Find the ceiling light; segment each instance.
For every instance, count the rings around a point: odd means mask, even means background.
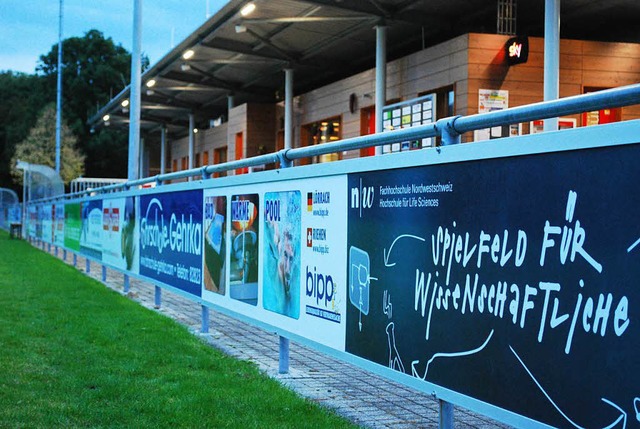
[[[182,63],[181,66],[180,65],[182,71],[187,71],[191,69],[191,66],[187,63]]]
[[[150,89],[149,89],[146,91],[146,95],[150,96],[154,95],[154,91]]]
[[[256,8],[255,4],[251,2],[250,2],[243,7],[240,12],[243,17],[245,17],[251,14]]]
[[[108,122],[110,118],[110,115],[109,114],[105,114],[102,119],[103,119],[104,122]]]
[[[194,53],[194,50],[192,49],[190,49],[186,51],[182,54],[183,59],[187,60],[193,57]]]
[[[148,81],[147,80],[146,85],[147,87],[151,88],[156,84],[156,80],[154,79],[152,79]]]
[[[238,25],[235,25],[235,32],[238,33],[243,33],[247,31],[247,30],[246,26],[240,24],[236,24]]]
[[[130,100],[126,99],[122,101],[121,104],[122,107],[126,107],[129,106],[129,101]]]
[[[194,128],[193,131],[194,134],[197,134],[199,130],[197,129],[199,128]]]

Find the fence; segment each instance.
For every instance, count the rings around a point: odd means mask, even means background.
[[[441,427],[453,427],[452,403],[519,427],[624,427],[640,423],[637,363],[640,359],[637,280],[640,276],[639,172],[639,120],[455,146],[462,132],[640,102],[640,84],[582,96],[472,116],[448,118],[426,125],[311,147],[292,149],[244,160],[147,178],[37,201],[27,207],[36,223],[28,228],[32,239],[79,254],[125,274],[125,291],[130,275],[156,284],[156,303],[160,305],[162,289],[170,290],[202,305],[203,332],[209,327],[209,308],[280,334],[280,371],[288,371],[288,346],[291,339],[433,395],[442,401]],[[444,147],[331,163],[290,168],[294,159],[441,135]],[[278,170],[212,179],[213,173],[275,162],[281,164]],[[166,181],[188,177],[196,180],[165,186]],[[154,182],[159,186],[142,190],[141,185]]]

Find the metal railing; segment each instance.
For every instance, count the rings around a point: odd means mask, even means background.
[[[640,83],[627,86],[527,105],[515,107],[503,110],[466,116],[456,116],[444,118],[428,124],[371,135],[361,136],[325,144],[281,150],[277,152],[229,162],[170,173],[162,174],[88,190],[75,192],[56,197],[42,198],[40,202],[57,200],[61,198],[73,198],[92,193],[106,193],[120,191],[155,182],[159,184],[169,181],[199,176],[203,179],[210,179],[215,173],[279,162],[281,166],[291,166],[293,161],[305,158],[339,152],[360,149],[397,142],[441,136],[443,145],[459,144],[461,135],[467,132],[498,126],[551,118],[588,111],[627,106],[640,103]]]

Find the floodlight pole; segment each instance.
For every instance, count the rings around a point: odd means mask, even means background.
[[[57,91],[56,114],[56,138],[55,161],[55,167],[56,173],[60,174],[61,166],[61,141],[62,119],[62,60],[63,46],[62,42],[63,26],[63,0],[60,0],[59,13],[59,33],[58,54],[57,77]]]
[[[135,180],[139,178],[140,134],[141,87],[141,42],[142,20],[142,0],[134,0],[133,39],[133,46],[131,60],[130,108],[129,144],[128,159],[128,180]]]

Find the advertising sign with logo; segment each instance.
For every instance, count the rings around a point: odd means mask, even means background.
[[[263,282],[263,305],[266,309],[298,320],[300,313],[300,254],[301,196],[299,191],[291,191],[289,192],[274,192],[266,193],[264,197],[264,226],[263,259],[264,263]]]
[[[226,242],[227,236],[227,197],[218,195],[211,190],[204,190],[204,215],[203,230],[204,238],[203,242],[204,248],[204,260],[203,265],[204,273],[203,277],[204,285],[204,290],[221,295],[225,295],[226,287],[226,252],[227,246]]]
[[[612,427],[638,412],[640,393],[635,375],[640,357],[640,328],[633,323],[640,313],[638,283],[640,276],[640,195],[635,188],[640,179],[637,160],[640,155],[640,144],[578,151],[542,154],[349,175],[350,205],[348,213],[348,294],[346,351],[365,359],[554,427]],[[594,183],[616,183],[605,189]]]
[[[85,255],[97,259],[101,259],[102,249],[102,243],[101,245],[103,223],[102,222],[102,200],[91,200],[81,203],[81,221],[80,244],[80,252]]]
[[[102,211],[102,261],[105,263],[120,269],[138,273],[139,269],[139,232],[136,222],[136,198],[132,197],[116,198],[103,200]]]
[[[304,331],[307,336],[321,343],[339,350],[344,350],[345,335],[346,289],[346,277],[343,268],[346,257],[346,228],[345,215],[347,211],[346,184],[346,176],[342,175],[318,179],[301,181],[300,190],[306,201],[302,211],[302,230],[303,234],[301,269],[302,306],[301,323],[310,328]]]
[[[45,204],[40,206],[39,211],[40,222],[42,226],[42,233],[41,238],[44,242],[49,243],[53,243],[53,221],[52,204]]]
[[[65,217],[64,238],[64,246],[69,249],[75,251],[80,251],[80,238],[82,226],[81,211],[81,207],[80,203],[69,203],[65,205],[64,212]]]
[[[53,230],[53,243],[58,246],[64,246],[64,240],[65,218],[64,203],[57,203],[53,205],[53,213],[52,215],[54,223]]]
[[[255,306],[258,302],[258,279],[259,247],[258,243],[259,235],[259,194],[247,194],[245,195],[233,195],[231,202],[231,242],[230,263],[230,297]]]
[[[187,191],[140,196],[140,274],[164,283],[196,296],[201,296],[202,269],[202,229],[203,191],[199,190]]]

